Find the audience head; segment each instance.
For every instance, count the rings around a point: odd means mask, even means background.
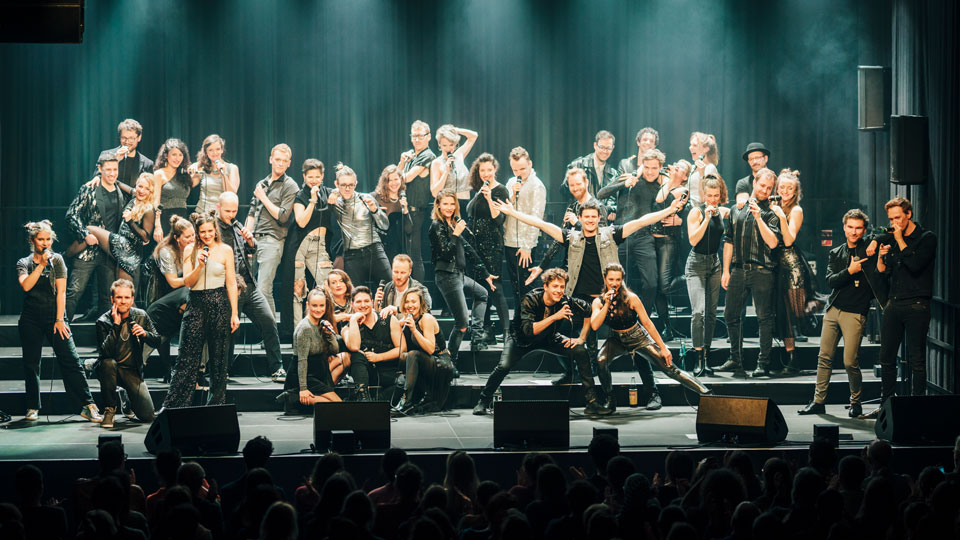
[[[831,476],[836,468],[838,459],[836,448],[832,442],[827,439],[821,437],[817,437],[810,443],[808,454],[808,465],[816,470],[825,477]]]
[[[446,473],[444,481],[444,487],[449,491],[456,489],[472,500],[476,499],[476,490],[479,483],[473,458],[466,451],[455,451],[448,455],[446,463]]]
[[[550,501],[555,502],[565,500],[564,495],[567,490],[567,483],[566,478],[562,469],[553,462],[542,465],[537,472],[537,483],[538,499],[545,501]]]
[[[168,488],[177,484],[177,477],[179,469],[181,465],[181,455],[178,449],[173,448],[168,450],[159,450],[153,463],[154,471],[161,485]]]
[[[534,537],[533,530],[526,516],[519,510],[515,508],[511,508],[507,510],[506,515],[501,524],[500,534],[499,538],[502,540],[527,540]]]
[[[432,508],[437,508],[446,511],[447,506],[450,499],[448,496],[447,490],[442,486],[438,484],[431,484],[424,492],[420,502],[420,509],[425,510]]]
[[[121,470],[123,467],[127,457],[122,443],[118,441],[109,441],[100,446],[98,450],[98,458],[101,474]]]
[[[396,472],[395,485],[401,500],[406,501],[416,500],[419,498],[423,477],[421,469],[413,463],[407,462],[399,467]]]
[[[632,509],[637,512],[643,512],[647,505],[651,496],[651,482],[645,475],[638,473],[634,473],[627,477],[623,485],[624,499],[624,508]]]
[[[392,447],[386,450],[381,458],[380,464],[382,473],[386,481],[392,483],[395,481],[396,472],[401,466],[409,461],[407,453],[402,448]]]
[[[263,436],[258,436],[251,439],[245,444],[242,452],[245,465],[247,469],[260,468],[265,467],[267,462],[272,454],[274,449],[272,442],[267,438]]]
[[[756,519],[761,513],[760,509],[754,502],[748,501],[742,501],[735,509],[731,520],[731,524],[735,538],[750,538],[752,534],[752,527]]]
[[[769,458],[765,463],[762,469],[764,481],[764,492],[769,494],[782,493],[792,493],[792,472],[788,463],[784,460],[780,458]]]
[[[348,495],[344,501],[341,515],[349,520],[363,530],[369,530],[372,524],[374,517],[374,508],[372,503],[363,490],[355,490]]]
[[[548,464],[554,463],[552,457],[548,454],[537,452],[528,452],[523,457],[520,468],[518,472],[519,484],[527,486],[536,490],[537,483],[537,479],[540,468]]]
[[[259,540],[296,540],[299,536],[297,521],[297,515],[295,509],[289,503],[278,501],[271,504],[264,516],[259,528],[260,535]]]
[[[22,505],[29,506],[39,506],[44,489],[43,474],[39,468],[33,465],[27,464],[17,469],[14,480],[14,485],[17,496]]]
[[[345,470],[343,460],[341,456],[334,452],[328,452],[319,457],[315,462],[309,480],[310,485],[318,492],[322,489],[327,480],[335,473]]]
[[[791,497],[794,508],[804,508],[809,509],[815,507],[818,496],[826,489],[826,483],[823,476],[815,469],[811,467],[804,467],[799,470],[795,476],[793,482],[792,496]]]
[[[494,181],[499,167],[499,163],[493,155],[485,152],[476,158],[471,166],[469,175],[471,187],[474,191],[479,191],[483,185]]]
[[[660,511],[657,521],[657,527],[660,532],[660,537],[665,538],[675,523],[687,522],[687,517],[686,512],[680,506],[674,505],[668,505]]]
[[[680,480],[691,480],[695,471],[696,463],[692,455],[688,452],[681,450],[669,451],[665,459],[665,469],[666,477],[668,482],[676,482]]]
[[[784,538],[786,531],[781,517],[772,511],[766,511],[761,514],[754,520],[752,530],[752,535],[754,539],[775,539]]]
[[[582,519],[582,523],[588,540],[604,540],[619,537],[619,532],[617,522],[612,509],[607,504],[599,503],[594,503],[587,508],[583,514]]]
[[[853,455],[848,455],[841,459],[838,464],[838,476],[840,487],[843,491],[860,491],[864,480],[866,476],[866,464],[861,457]]]
[[[613,457],[608,461],[606,469],[606,476],[611,491],[617,499],[622,500],[624,483],[629,476],[637,472],[635,464],[627,457],[622,455],[618,455]]]
[[[885,440],[878,439],[870,442],[866,449],[866,460],[871,469],[874,473],[882,469],[887,469],[891,466],[892,460],[892,446]]]
[[[189,461],[181,464],[178,470],[177,477],[177,483],[184,486],[189,489],[191,494],[195,497],[198,495],[202,487],[205,476],[205,471],[201,465],[197,462]]]

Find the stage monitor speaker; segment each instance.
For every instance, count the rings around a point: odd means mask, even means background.
[[[931,396],[893,396],[885,402],[876,421],[875,430],[877,437],[898,444],[922,444],[953,445],[957,436],[960,435],[960,416],[954,413],[960,409],[960,395],[933,395]]]
[[[888,70],[880,66],[858,66],[858,130],[883,130],[887,124],[887,119],[890,115],[890,93],[891,78]]]
[[[9,0],[0,2],[0,42],[13,43],[81,43],[84,29],[84,0]]]
[[[156,417],[145,438],[144,443],[148,453],[155,454],[161,450],[177,449],[184,455],[230,454],[239,451],[240,433],[236,404],[178,408],[168,408]]]
[[[353,451],[384,450],[390,448],[390,403],[385,401],[375,402],[333,402],[319,403],[314,406],[314,444],[317,451],[325,452],[331,449],[334,441],[333,432],[351,431],[354,439]],[[338,437],[338,450],[342,452],[347,450],[342,443],[342,437]]]
[[[891,157],[890,161],[891,173],[891,182],[898,184],[926,184],[930,170],[928,118],[924,116],[894,115],[891,119],[891,134],[890,141]]]
[[[570,444],[569,414],[570,408],[569,401],[551,400],[538,401],[528,400],[500,401],[494,403],[494,414],[493,427],[495,448],[528,449],[568,449]]]
[[[786,439],[788,431],[783,415],[774,401],[768,398],[739,397],[710,395],[700,396],[696,425],[697,437],[700,442],[726,441],[744,443],[779,443]]]

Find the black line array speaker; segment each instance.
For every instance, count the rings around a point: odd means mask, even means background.
[[[887,119],[890,115],[891,80],[889,70],[879,66],[858,66],[858,129],[866,131],[873,130],[883,130],[887,124]]]
[[[0,42],[15,43],[81,43],[84,29],[84,0],[5,0],[0,3]]]
[[[960,407],[960,395],[932,395],[930,396],[893,396],[884,403],[875,425],[875,432],[878,438],[899,444],[924,444],[953,445],[957,436],[960,435],[960,415],[956,414]]]
[[[494,417],[493,424],[495,448],[540,449],[569,449],[570,441],[569,412],[570,408],[569,401],[551,400],[536,401],[532,400],[494,402]]]
[[[891,173],[891,182],[898,184],[925,184],[929,176],[930,167],[928,118],[924,116],[900,115],[893,115],[891,119],[891,134],[890,141],[891,157],[890,161]]]
[[[777,443],[785,440],[788,430],[784,417],[775,402],[768,398],[739,397],[727,396],[703,395],[700,398],[696,424],[697,437],[700,442],[709,442],[722,440],[743,443]]]
[[[351,432],[353,441],[352,448],[338,447],[338,451],[354,451],[385,450],[390,447],[390,403],[385,401],[375,402],[335,402],[319,403],[314,406],[314,443],[317,450],[323,452],[332,448],[334,433]]]
[[[156,417],[145,438],[144,442],[147,452],[154,454],[161,450],[178,449],[184,455],[198,455],[235,453],[239,450],[240,432],[236,404],[177,408],[167,408]]]

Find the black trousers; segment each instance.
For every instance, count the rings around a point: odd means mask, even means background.
[[[350,374],[356,384],[370,386],[370,385],[379,387],[379,400],[389,400],[395,387],[399,368],[397,359],[374,363],[371,363],[362,352],[357,351],[350,354]]]
[[[184,314],[179,309],[189,301],[189,287],[181,287],[168,293],[151,303],[145,310],[153,323],[157,332],[162,337],[162,341],[157,350],[160,361],[167,372],[172,372],[173,364],[170,354],[170,340],[175,336],[179,335]],[[144,362],[152,350],[148,345],[144,345]]]
[[[31,313],[25,309],[22,313],[18,323],[19,334],[22,348],[27,409],[40,409],[41,405],[39,385],[40,381],[39,374],[44,338],[48,341],[52,347],[58,364],[66,393],[74,406],[83,406],[94,403],[83,370],[81,362],[76,350],[72,336],[64,340],[53,331],[54,318]]]
[[[358,249],[344,250],[344,269],[355,286],[360,285],[365,285],[375,292],[379,281],[388,281],[392,279],[391,265],[380,241]]]
[[[565,358],[577,365],[580,376],[588,401],[595,398],[594,383],[590,367],[590,359],[586,348],[583,344],[572,348],[564,348],[563,341],[566,337],[558,333],[545,340],[540,341],[532,345],[521,346],[512,334],[507,337],[499,363],[489,377],[481,393],[481,400],[489,402],[495,392],[511,369],[527,355],[534,352],[543,352]]]
[[[881,323],[881,344],[879,358],[881,369],[881,403],[895,393],[897,372],[896,359],[899,348],[905,337],[907,362],[911,365],[911,395],[926,395],[926,369],[925,342],[931,316],[929,299],[916,298],[904,300],[890,300],[884,308]]]
[[[117,363],[114,359],[101,359],[98,364],[97,373],[101,388],[101,402],[105,408],[117,408],[117,389],[118,385],[127,391],[131,407],[139,420],[150,423],[154,418],[154,405],[147,386],[138,368]]]
[[[775,312],[772,301],[776,275],[771,269],[751,264],[732,268],[727,291],[724,319],[728,329],[731,349],[730,359],[742,366],[742,325],[748,293],[752,292],[759,324],[759,339],[760,349],[757,363],[761,366],[769,364],[775,318]]]

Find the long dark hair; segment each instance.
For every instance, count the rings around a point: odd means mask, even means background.
[[[168,247],[173,251],[175,263],[182,266],[182,253],[178,241],[181,235],[189,228],[193,228],[191,222],[180,216],[174,215],[169,219],[170,229],[168,235],[163,238],[157,245],[153,252],[154,257],[158,257],[161,250]]]
[[[212,210],[202,213],[191,213],[190,220],[194,227],[197,237],[194,244],[194,248],[191,253],[191,261],[195,266],[196,262],[197,252],[203,248],[199,245],[202,243],[199,237],[199,229],[201,225],[209,223],[213,224],[215,232],[215,242],[219,243],[222,241],[219,227],[217,221],[216,210]]]
[[[336,328],[336,323],[334,311],[334,303],[331,294],[325,288],[315,287],[308,292],[306,300],[308,305],[312,297],[321,296],[325,298],[325,309],[321,319],[327,321],[334,328]]]
[[[483,184],[479,174],[479,166],[483,163],[491,163],[495,170],[495,172],[499,170],[499,164],[495,157],[491,154],[486,152],[476,158],[473,162],[469,173],[469,177],[471,188],[476,191],[480,190]]]
[[[224,154],[226,151],[226,145],[225,140],[216,134],[212,134],[205,138],[197,155],[197,163],[202,171],[208,174],[214,172],[214,165],[206,153],[207,148],[213,144],[220,142]]]
[[[184,173],[191,164],[191,160],[188,149],[184,142],[177,138],[169,138],[160,147],[154,166],[155,171],[166,167],[168,163],[168,155],[170,151],[175,148],[179,149],[183,156],[183,160],[177,172],[178,177],[183,170]]]
[[[609,314],[619,317],[627,316],[631,310],[629,306],[629,296],[632,292],[626,284],[625,273],[623,266],[618,263],[610,263],[603,269],[603,275],[604,281],[610,272],[619,272],[624,279],[618,289],[617,294],[613,300],[612,313]],[[604,284],[604,291],[607,289]]]

